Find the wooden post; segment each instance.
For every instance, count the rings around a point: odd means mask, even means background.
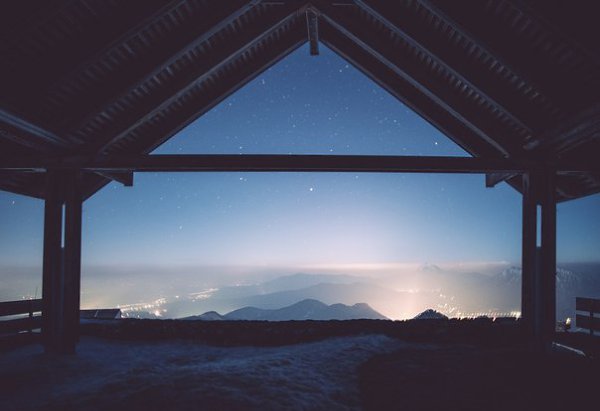
[[[79,337],[80,286],[81,262],[81,240],[82,216],[81,172],[74,171],[65,176],[65,226],[64,230],[65,234],[64,247],[64,311],[63,350],[66,352],[75,352],[75,347]]]
[[[44,220],[44,241],[43,264],[42,305],[42,337],[46,352],[55,352],[58,345],[58,341],[61,307],[60,308],[61,252],[62,228],[62,205],[60,188],[60,173],[50,169],[46,174],[46,186]]]
[[[81,173],[50,170],[47,173],[45,207],[43,281],[42,298],[42,336],[46,353],[73,353],[77,342],[79,319],[81,228]],[[64,250],[61,245],[63,236],[63,205],[65,205]]]
[[[536,274],[537,232],[537,215],[536,188],[539,177],[531,173],[524,173],[523,178],[522,219],[522,279],[521,302],[521,321],[528,339],[533,339],[534,335],[534,295],[535,287],[534,283]]]
[[[540,313],[542,322],[542,333],[541,338],[545,349],[550,349],[552,341],[554,337],[556,324],[556,193],[555,183],[556,177],[555,173],[548,172],[544,175],[543,182],[543,189],[541,199],[542,210],[541,225],[541,282],[542,312]]]

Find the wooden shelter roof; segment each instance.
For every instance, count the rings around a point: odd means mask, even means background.
[[[545,163],[560,160],[591,165],[600,155],[600,28],[596,21],[595,1],[495,0],[399,0],[284,0],[272,1],[212,0],[25,0],[3,3],[0,15],[0,160],[28,157],[57,158],[112,156],[138,156],[150,152],[276,62],[309,40],[312,52],[317,52],[317,40],[331,48],[474,156],[482,158]],[[600,173],[595,171],[558,175],[557,198],[561,201],[600,192]],[[0,169],[0,189],[43,198],[46,174]],[[127,173],[107,172],[86,173],[83,181],[86,198],[112,180],[127,182]],[[519,190],[521,177],[515,174],[507,180]]]

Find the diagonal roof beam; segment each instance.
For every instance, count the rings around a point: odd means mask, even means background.
[[[42,151],[47,154],[54,155],[59,155],[61,150],[69,147],[68,143],[57,135],[43,128],[25,120],[7,111],[0,109],[0,120],[21,132],[16,136],[10,137],[10,140],[15,142],[22,146],[30,148],[38,152]],[[112,173],[108,172],[101,175],[104,177],[119,182],[127,186],[132,185],[132,177],[127,176],[122,173]],[[2,133],[1,135],[7,138],[13,133]],[[29,136],[34,136],[38,141],[31,140]],[[44,149],[44,144],[49,147]]]
[[[514,123],[532,135],[533,131],[530,125],[532,121],[530,114],[531,110],[517,112],[514,102],[506,92],[507,88],[496,87],[492,90],[489,86],[489,80],[484,78],[480,69],[464,62],[464,58],[451,49],[434,41],[430,33],[424,32],[420,26],[414,24],[414,19],[403,13],[394,13],[389,10],[384,11],[380,5],[376,5],[370,0],[356,0],[356,4],[367,13],[380,22],[391,31],[412,46],[424,52],[458,79],[482,96],[498,110],[502,112]],[[538,125],[540,120],[536,118]]]
[[[571,49],[575,50],[584,55],[600,67],[600,54],[597,48],[593,49],[583,44],[578,40],[572,37],[570,33],[559,27],[544,15],[543,7],[541,8],[534,2],[527,2],[523,0],[507,0],[512,6],[530,18],[536,21],[561,37],[562,40],[568,44]],[[571,7],[576,7],[578,6],[576,2],[574,2]]]
[[[71,117],[76,123],[70,127],[71,132],[75,132],[83,127],[109,105],[127,95],[146,82],[162,72],[192,49],[200,45],[225,28],[253,7],[260,3],[260,0],[252,0],[244,3],[241,7],[233,2],[222,2],[225,6],[211,11],[209,22],[194,25],[193,30],[186,30],[183,35],[176,36],[167,44],[153,48],[134,63],[123,68],[120,72],[120,76],[111,80],[108,84],[103,84],[96,92],[86,95],[83,101],[78,100],[72,101],[67,109]],[[142,30],[159,21],[165,14],[180,4],[183,0],[177,0],[171,2],[158,13],[139,27],[133,29],[125,36],[95,56],[73,73],[80,72],[98,60],[113,53],[119,47],[126,44]],[[68,75],[64,83],[68,82]]]
[[[550,127],[535,140],[524,147],[529,150],[537,149],[542,151],[548,150],[555,154],[561,154],[573,149],[594,139],[600,139],[600,104],[596,104],[588,109],[581,112],[556,125]]]
[[[501,157],[501,152],[481,138],[478,134],[442,107],[394,70],[325,22],[322,26],[322,40],[327,46],[400,101],[438,129],[466,151],[473,155],[491,158]]]
[[[59,136],[54,133],[15,114],[1,108],[0,109],[0,121],[5,123],[17,130],[21,132],[17,139],[13,141],[32,147],[34,147],[41,143],[57,148],[64,148],[69,147],[69,143]],[[31,139],[24,136],[33,136],[37,141]]]
[[[423,93],[474,131],[483,139],[506,156],[520,155],[522,149],[515,144],[506,140],[506,136],[500,136],[497,131],[491,136],[489,128],[490,121],[484,119],[482,113],[474,112],[463,107],[461,102],[452,102],[453,96],[443,90],[443,85],[437,84],[428,76],[420,70],[407,64],[400,56],[384,49],[384,46],[365,30],[355,34],[360,28],[351,25],[349,21],[342,21],[338,16],[334,19],[325,13],[320,17],[334,28],[357,44]]]
[[[270,47],[264,49],[264,54],[257,59],[246,62],[243,69],[232,73],[232,76],[221,82],[217,88],[201,95],[200,100],[188,104],[186,109],[177,111],[176,114],[170,116],[166,122],[151,126],[151,134],[143,137],[142,145],[134,145],[132,151],[128,147],[125,151],[136,153],[149,153],[162,144],[193,121],[220,103],[267,69],[288,55],[306,42],[306,34],[299,18],[297,26],[281,37],[280,41]]]
[[[568,85],[557,84],[556,79],[549,76],[541,75],[544,71],[525,63],[520,57],[514,54],[515,49],[513,45],[506,42],[496,33],[493,34],[487,33],[480,29],[469,27],[463,22],[458,20],[447,11],[446,5],[453,2],[449,2],[430,0],[418,0],[419,3],[433,14],[451,26],[453,30],[493,58],[515,75],[527,83],[545,97],[551,101],[553,105],[564,108],[565,91],[568,91]]]
[[[85,147],[84,152],[91,153],[101,153],[115,143],[121,140],[130,132],[172,104],[194,87],[209,77],[218,70],[224,67],[244,54],[247,50],[271,35],[280,27],[298,16],[299,10],[290,11],[286,7],[267,23],[269,28],[263,31],[247,33],[241,32],[236,39],[224,45],[218,51],[218,56],[210,56],[203,66],[193,68],[173,87],[168,90],[149,96],[143,103],[135,107],[135,112],[127,115],[125,119],[115,121],[111,130],[107,132],[108,138],[96,141],[89,147]]]

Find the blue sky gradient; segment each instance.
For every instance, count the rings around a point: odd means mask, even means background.
[[[339,264],[413,262],[520,261],[521,195],[505,184],[486,190],[483,175],[312,173],[137,173],[132,189],[111,183],[84,204],[83,265],[108,264],[197,265],[290,266],[308,264]],[[425,121],[324,46],[319,57],[311,57],[305,45],[194,122],[158,149],[155,153],[326,154],[437,155],[466,156],[464,151]],[[0,191],[0,259],[3,265],[41,266],[43,218],[43,202]],[[600,261],[600,194],[563,204],[558,206],[558,252],[560,261]]]

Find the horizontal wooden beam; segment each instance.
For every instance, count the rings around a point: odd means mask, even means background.
[[[576,297],[576,311],[583,311],[592,312],[600,314],[600,299],[588,298],[580,297]]]
[[[6,320],[0,321],[0,333],[15,333],[25,331],[29,331],[41,328],[42,320],[42,316],[36,315],[38,316],[19,318],[10,320]]]
[[[600,317],[593,317],[577,314],[576,315],[576,326],[582,328],[594,331],[600,331]]]
[[[30,299],[28,300],[24,300],[10,301],[0,302],[0,316],[6,316],[24,314],[39,312],[42,310],[42,299]]]
[[[559,163],[549,165],[530,162],[518,162],[507,159],[494,159],[471,157],[412,156],[317,155],[161,155],[76,157],[55,159],[31,158],[16,158],[0,160],[0,169],[19,171],[43,172],[49,169],[74,169],[99,172],[224,172],[232,171],[243,172],[377,172],[430,173],[520,173],[528,171],[541,171],[548,170],[571,173],[586,172],[591,168],[600,169],[600,164],[596,165]]]

